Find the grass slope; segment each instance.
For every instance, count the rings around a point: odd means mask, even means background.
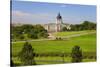
[[[85,55],[96,55],[96,32],[95,34],[91,33],[93,34],[83,35],[78,37],[74,37],[67,40],[58,40],[44,41],[36,41],[30,42],[36,53],[47,53],[52,52],[50,53],[58,52],[62,53],[63,52],[67,53],[71,53],[71,51],[74,45],[79,45],[80,46],[82,50]],[[20,62],[19,59],[16,57],[14,56],[16,55],[20,52],[22,48],[24,43],[22,42],[20,43],[12,43],[12,51],[13,57],[12,58],[14,62],[14,63],[19,64],[21,64],[21,60]],[[52,61],[56,61],[57,60],[62,61],[63,58],[61,57],[56,56],[58,57],[53,57],[49,56],[47,57],[35,57],[35,60],[36,62],[38,64],[53,64],[64,63],[62,62],[42,62],[36,61],[37,60],[43,60]],[[93,62],[97,60],[93,58],[94,59],[86,58],[82,60],[84,61],[82,62],[91,62],[89,61]],[[70,63],[71,61],[71,57],[67,56],[68,57],[64,57],[65,64],[66,63]]]
[[[32,46],[35,50],[36,53],[41,53],[56,52],[62,52],[60,53],[65,52],[66,52],[70,53],[71,51],[73,46],[75,45],[79,45],[83,51],[84,52],[96,52],[96,34],[87,34],[89,35],[85,35],[77,37],[71,38],[67,40],[59,40],[45,41],[36,41],[30,42]],[[12,46],[12,51],[13,55],[14,55],[18,54],[18,51],[19,53],[22,48],[24,43],[13,43]]]
[[[84,33],[95,32],[95,30],[86,30],[82,31],[71,31],[61,32],[57,32],[52,35],[56,36],[69,36],[75,34],[80,34]]]

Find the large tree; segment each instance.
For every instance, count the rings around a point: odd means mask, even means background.
[[[34,30],[34,26],[30,24],[25,24],[20,27],[22,28],[24,33],[30,33],[33,28]]]
[[[34,48],[33,50],[31,44],[27,43],[29,42],[26,42],[23,47],[20,53],[19,52],[19,57],[23,64],[26,65],[32,65],[36,64],[34,60],[35,53],[34,52]]]
[[[91,22],[87,21],[84,21],[82,24],[84,28],[84,29],[89,30],[95,30],[96,28],[96,23]]]
[[[88,30],[96,30],[96,23],[95,23],[88,21],[84,21],[83,23],[79,24],[75,24],[71,25],[71,30],[74,31],[75,31]]]
[[[74,46],[72,49],[72,53],[71,54],[72,58],[72,62],[81,62],[82,60],[82,51],[79,46]]]
[[[48,36],[47,30],[44,30],[46,29],[42,26],[38,24],[37,25],[25,24],[24,25],[18,26],[12,26],[11,32],[12,31],[11,37],[14,39],[21,40],[19,39],[23,40],[21,39],[25,40],[25,38],[28,39],[26,38],[37,39],[42,37],[43,38],[47,38]]]

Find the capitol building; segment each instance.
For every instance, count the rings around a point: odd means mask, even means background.
[[[66,23],[63,23],[63,19],[61,15],[60,14],[59,12],[56,18],[56,21],[53,23],[43,24],[39,24],[42,26],[46,29],[48,33],[57,32],[62,32],[64,27],[66,27],[67,30],[70,30],[71,29],[71,25]],[[13,23],[10,25],[15,26],[22,26],[24,24],[20,23]],[[33,25],[34,25],[34,24],[33,23]]]
[[[59,12],[58,15],[57,15],[55,23],[50,23],[41,25],[49,32],[61,32],[64,27],[66,27],[66,29],[70,30],[71,29],[70,24],[64,23],[63,22],[62,17]]]

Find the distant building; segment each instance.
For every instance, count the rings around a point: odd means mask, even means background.
[[[56,29],[56,32],[58,32],[62,31],[62,23],[63,25],[62,17],[59,12],[57,16],[56,19],[57,17],[56,23],[56,27],[55,25]]]
[[[54,23],[42,24],[41,25],[49,32],[61,32],[63,28],[63,27],[67,27],[65,28],[69,30],[71,29],[70,24],[64,23],[63,20],[62,16],[60,14],[59,12],[56,18],[56,21]],[[24,24],[18,23],[11,23],[11,26],[22,26]]]
[[[55,23],[51,23],[45,24],[42,26],[49,32],[61,32],[64,26],[65,27],[69,30],[71,29],[70,24],[64,23],[63,24],[62,16],[60,14],[59,12],[56,18],[56,22]]]

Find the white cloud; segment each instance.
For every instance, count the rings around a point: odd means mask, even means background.
[[[29,13],[21,11],[12,11],[12,16],[15,17],[26,17],[39,18],[45,18],[53,16],[49,13]]]
[[[12,11],[12,16],[20,16],[18,17],[25,16],[31,16],[31,14],[20,11]]]
[[[66,7],[68,5],[62,5],[59,7]]]
[[[15,11],[12,11],[12,22],[15,23],[13,22],[23,23],[36,22],[34,23],[41,22],[45,22],[46,21],[47,23],[47,20],[52,20],[54,17],[54,15],[50,13],[44,13],[46,12],[42,13],[43,12],[39,13],[30,13],[22,11],[17,11],[19,10]]]

